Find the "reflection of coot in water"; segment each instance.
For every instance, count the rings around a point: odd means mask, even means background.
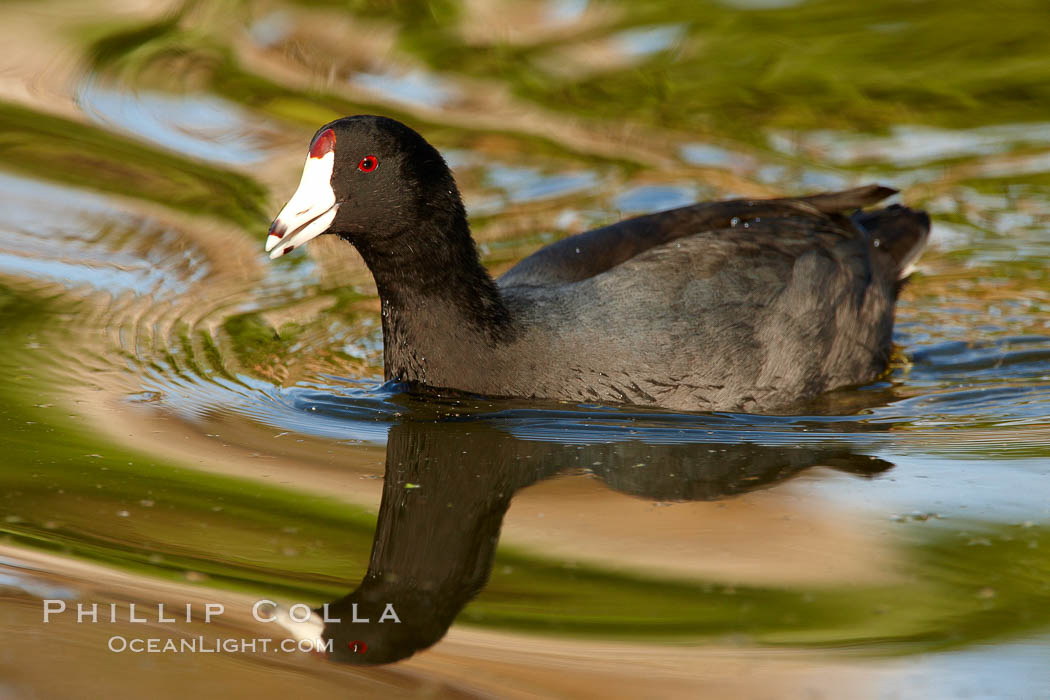
[[[655,446],[639,443],[595,446],[605,453],[590,469],[614,490],[644,498],[663,501],[715,500],[769,486],[792,476],[801,470],[818,465],[863,475],[874,475],[892,467],[891,463],[877,458],[851,453],[840,445],[797,447],[793,446],[771,447],[747,443],[713,443]]]
[[[325,625],[324,636],[333,642],[333,658],[353,663],[380,664],[400,660],[439,641],[462,608],[487,585],[503,518],[516,490],[563,471],[586,467],[617,490],[659,500],[705,500],[741,493],[774,484],[810,466],[826,465],[861,474],[874,474],[893,466],[886,462],[850,453],[841,446],[769,447],[745,443],[651,444],[629,441],[587,445],[568,445],[516,438],[490,421],[407,422],[392,427],[388,439],[385,481],[372,554],[366,576],[355,591],[328,606],[330,616],[344,621]],[[377,621],[387,603],[395,608],[400,623]],[[360,618],[369,617],[370,623],[351,623],[354,603]],[[362,653],[351,648],[358,640],[367,646]]]

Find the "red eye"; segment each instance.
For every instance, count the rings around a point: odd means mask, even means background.
[[[375,156],[366,156],[359,162],[358,168],[360,171],[368,173],[375,171],[380,163]]]

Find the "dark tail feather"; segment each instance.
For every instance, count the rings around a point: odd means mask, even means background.
[[[831,214],[847,212],[875,204],[897,193],[899,190],[875,184],[873,184],[842,191],[822,193],[798,198],[825,214]]]
[[[930,219],[925,212],[912,210],[900,205],[893,205],[887,208],[865,211],[857,211],[849,218],[863,231],[867,233],[877,247],[889,254],[895,264],[898,279],[903,280],[911,274],[913,265],[922,252],[928,240],[930,229]],[[828,215],[853,211],[875,204],[898,192],[892,188],[874,184],[837,192],[823,193],[798,199]]]
[[[896,264],[898,279],[902,280],[912,273],[913,265],[927,244],[930,230],[930,218],[925,212],[913,210],[899,205],[893,205],[887,208],[868,211],[859,211],[852,215],[851,219],[860,229],[866,232],[878,248],[888,253]]]

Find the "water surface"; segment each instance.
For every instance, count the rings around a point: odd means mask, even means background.
[[[3,448],[0,458],[0,630],[9,641],[0,651],[0,696],[78,696],[89,686],[117,696],[208,694],[217,685],[256,695],[470,696],[1040,697],[1050,685],[1050,244],[1047,20],[1039,4],[1018,2],[1008,10],[880,1],[847,10],[833,2],[644,3],[542,1],[397,3],[251,2],[112,7],[55,0],[1,9],[8,56],[0,86],[0,352]],[[421,401],[382,381],[379,305],[368,272],[348,245],[323,239],[274,264],[261,251],[267,224],[297,183],[307,141],[323,121],[358,112],[384,113],[411,122],[449,156],[486,264],[498,272],[545,243],[619,218],[714,197],[775,195],[878,181],[902,189],[901,200],[934,216],[933,239],[899,305],[894,366],[882,382],[821,397],[806,415],[683,414],[615,407],[454,398]],[[108,650],[111,637],[316,637],[334,640],[331,653],[130,654]],[[222,624],[117,621],[98,625],[40,621],[42,599],[127,606],[226,603]],[[395,604],[402,623],[258,623],[248,612],[258,599],[345,611]]]

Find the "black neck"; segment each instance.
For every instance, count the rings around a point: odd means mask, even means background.
[[[480,262],[462,207],[457,201],[451,209],[432,210],[416,218],[416,228],[390,232],[384,236],[371,235],[351,238],[374,277],[382,304],[384,344],[384,366],[386,378],[449,387],[469,357],[482,358],[497,344],[510,336],[511,319],[497,286]]]

